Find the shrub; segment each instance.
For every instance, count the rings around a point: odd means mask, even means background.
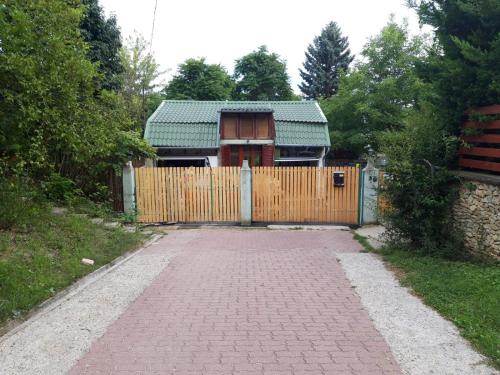
[[[81,191],[77,188],[75,182],[68,178],[64,177],[57,173],[52,173],[47,180],[41,183],[41,187],[43,192],[48,199],[52,201],[61,203],[70,201],[74,200],[77,196],[81,195]]]
[[[387,171],[391,177],[385,181],[382,193],[391,203],[392,209],[385,213],[390,236],[393,240],[409,242],[411,246],[427,252],[456,257],[462,254],[460,235],[453,227],[451,209],[457,190],[456,178],[448,171],[448,165],[455,158],[457,138],[449,136],[431,105],[424,105],[422,109],[413,111],[401,132],[385,132],[381,137],[381,143],[389,161]]]
[[[36,214],[36,210],[33,206],[32,202],[37,198],[37,193],[33,190],[29,189],[26,181],[19,180],[6,180],[0,181],[0,230],[19,229],[25,229],[29,222],[30,217]]]

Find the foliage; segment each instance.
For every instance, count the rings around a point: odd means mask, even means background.
[[[9,230],[14,228],[21,231],[26,225],[35,212],[29,204],[36,196],[35,192],[31,190],[22,188],[23,184],[13,179],[6,180],[0,180],[0,230]]]
[[[230,100],[234,89],[234,82],[223,66],[216,64],[207,64],[204,57],[199,59],[189,59],[180,65],[177,73],[164,89],[166,99],[171,99],[212,100]]]
[[[330,22],[322,30],[320,35],[315,37],[312,43],[307,47],[305,64],[303,64],[304,70],[300,70],[300,74],[303,82],[298,86],[307,99],[316,99],[321,97],[326,98],[330,97],[337,92],[340,74],[347,70],[354,57],[350,53],[348,38],[343,36],[340,27],[334,22]]]
[[[363,58],[351,71],[342,75],[340,79],[339,90],[335,96],[321,101],[321,106],[329,122],[333,150],[348,150],[354,159],[364,152],[365,147],[369,144],[376,150],[379,148],[377,134],[387,130],[395,131],[401,129],[408,115],[421,99],[431,95],[428,87],[424,85],[415,72],[415,66],[424,54],[425,40],[422,36],[410,37],[407,24],[398,25],[393,19],[383,28],[380,34],[370,40],[364,48],[361,54]]]
[[[51,213],[51,206],[42,200],[33,198],[34,192],[25,188],[25,185],[15,184],[10,187],[12,194],[19,194],[14,199],[0,200],[0,223],[3,223],[3,213],[7,211],[12,219],[10,231],[0,231],[0,326],[8,320],[21,317],[31,309],[81,277],[95,270],[120,255],[135,248],[142,241],[142,235],[137,233],[128,233],[118,228],[114,229],[95,224],[88,219],[74,215],[71,210],[63,214],[55,215]],[[95,265],[91,267],[81,265],[80,260],[85,257],[95,260]],[[0,189],[1,194],[6,190]]]
[[[460,239],[460,235],[453,230],[451,210],[456,191],[455,180],[446,167],[455,156],[457,139],[446,132],[446,127],[433,106],[423,103],[420,110],[412,112],[407,118],[404,128],[397,132],[386,131],[380,135],[382,149],[389,161],[386,170],[391,177],[385,180],[383,193],[391,203],[391,209],[386,212],[386,219],[390,233],[394,239],[403,239],[413,247],[429,253],[438,253],[451,257],[462,257]]]
[[[235,99],[244,100],[290,100],[295,99],[290,84],[290,79],[286,70],[286,62],[279,57],[276,53],[269,53],[266,46],[261,46],[256,50],[241,58],[236,61],[234,72],[234,78],[236,82],[235,95]]]
[[[142,131],[148,117],[160,102],[159,96],[155,90],[161,84],[157,81],[163,73],[159,71],[159,66],[156,62],[154,57],[148,50],[148,44],[144,38],[139,34],[135,34],[127,39],[126,46],[121,49],[120,55],[124,71],[122,75],[122,94],[124,98],[127,110],[132,119],[133,129],[137,131]]]
[[[41,183],[41,188],[45,196],[50,200],[54,202],[66,202],[72,200],[77,194],[81,192],[77,187],[74,181],[71,180],[56,173],[52,173],[47,179]]]
[[[87,59],[89,47],[80,37],[80,26],[84,11],[83,7],[58,0],[25,1],[21,0],[6,0],[0,10],[0,38],[1,42],[0,65],[0,173],[5,174],[27,174],[41,181],[55,172],[73,179],[86,191],[85,184],[91,191],[98,175],[111,166],[120,166],[129,158],[124,155],[129,152],[138,156],[151,153],[151,148],[136,135],[132,135],[131,122],[122,98],[116,93],[100,89],[100,75],[97,70],[97,66]],[[126,150],[116,148],[120,145],[124,145],[133,143],[135,148]],[[134,142],[130,141],[130,137],[135,137]]]
[[[102,9],[99,4],[98,0],[82,0],[82,4],[85,5],[85,12],[80,24],[82,37],[89,45],[88,56],[91,61],[98,63],[98,70],[103,76],[101,83],[101,87],[108,90],[117,90],[120,86],[120,74],[124,71],[121,64],[119,52],[122,46],[121,40],[121,36],[115,15],[106,18]]]
[[[420,67],[420,73],[422,77],[433,84],[438,94],[435,99],[436,105],[450,125],[450,130],[457,135],[463,111],[471,107],[500,103],[500,34],[500,1],[494,0],[410,0],[409,4],[418,12],[422,23],[431,25],[435,29],[438,45],[432,49],[428,59]]]
[[[411,253],[400,249],[392,248],[383,250],[384,259],[405,273],[402,279],[403,285],[410,286],[422,300],[455,324],[459,329],[462,335],[469,340],[478,350],[491,359],[496,368],[500,370],[500,339],[499,335],[500,329],[500,298],[500,268],[494,264],[476,264],[468,262],[450,261],[436,257],[426,256],[420,253]]]

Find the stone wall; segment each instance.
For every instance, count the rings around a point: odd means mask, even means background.
[[[454,219],[457,226],[464,233],[464,242],[468,251],[475,255],[482,257],[488,257],[500,260],[500,176],[490,176],[482,177],[478,174],[474,173],[460,173],[463,178],[458,199],[454,207]]]

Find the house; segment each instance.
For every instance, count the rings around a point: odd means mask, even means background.
[[[243,160],[248,159],[250,166],[324,166],[324,159],[330,148],[330,142],[327,121],[316,101],[213,101],[167,100],[162,102],[158,108],[147,121],[144,138],[157,150],[158,160],[148,162],[160,167],[179,166],[241,166]]]

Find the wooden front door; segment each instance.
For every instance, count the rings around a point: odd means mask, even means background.
[[[262,166],[262,147],[258,145],[230,145],[230,164],[222,166],[236,166],[241,167],[244,159],[249,161],[249,167]]]

